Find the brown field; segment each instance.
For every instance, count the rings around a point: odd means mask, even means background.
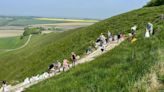
[[[77,23],[64,23],[50,24],[40,24],[30,25],[28,26],[37,27],[41,27],[48,28],[52,27],[61,28],[65,31],[71,29],[75,29],[76,28],[88,26],[93,24],[95,23],[79,23],[75,22]],[[5,27],[0,27],[0,37],[9,37],[18,36],[23,35],[21,34],[25,31],[24,30],[23,31],[24,27],[8,26],[3,26]],[[55,31],[50,31],[46,30],[48,31],[43,31],[44,34],[53,32]]]
[[[0,30],[0,37],[9,37],[18,36],[22,35],[23,31],[24,30]]]
[[[61,28],[66,30],[71,29],[75,29],[76,28],[88,26],[93,24],[95,23],[80,23],[76,22],[74,23],[64,23],[50,24],[39,24],[31,25],[29,26],[36,27],[45,27],[43,28],[54,27]]]
[[[0,30],[23,30],[25,26],[0,26]]]

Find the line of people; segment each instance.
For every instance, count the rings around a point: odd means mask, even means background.
[[[121,33],[119,33],[115,35],[113,35],[109,30],[106,35],[108,36],[106,37],[102,32],[100,35],[97,39],[95,43],[94,47],[90,46],[86,49],[86,53],[87,55],[93,52],[93,51],[92,47],[93,48],[99,49],[100,47],[100,49],[103,53],[106,49],[107,45],[113,42],[118,43],[121,39],[121,38],[125,39],[126,38],[125,34]],[[145,35],[146,39],[148,37],[150,37],[150,35],[154,35],[153,24],[152,24],[149,22],[146,26],[146,31]],[[130,37],[132,42],[138,40],[135,37],[137,29],[137,27],[135,24],[132,28],[131,26],[131,33],[129,34],[129,38]],[[49,71],[53,70],[52,71],[59,69],[58,71],[60,72],[61,63],[58,60],[56,64],[55,62],[54,64],[49,66]],[[80,56],[77,56],[73,51],[71,54],[72,66],[75,66],[77,61],[77,58]],[[66,59],[64,59],[63,62],[63,71],[65,71],[69,69],[70,67],[69,61]]]
[[[60,68],[62,67],[64,72],[65,71],[68,70],[71,66],[70,67],[69,60],[68,59],[64,59],[63,62],[63,64],[61,64],[57,59],[57,62],[50,64],[48,68],[48,72],[50,73],[55,72],[60,72]],[[75,67],[77,60],[77,59],[81,58],[79,56],[74,53],[76,52],[72,52],[71,54],[72,66]],[[58,71],[56,71],[56,70],[57,70]]]
[[[121,33],[115,34],[117,35],[111,35],[113,34],[109,31],[108,30],[107,37],[105,37],[105,36],[102,32],[101,34],[97,39],[95,43],[95,47],[98,48],[100,48],[102,52],[104,52],[106,48],[106,46],[112,42],[116,42],[116,43],[120,41],[122,39],[120,38],[125,38],[125,35]]]
[[[54,63],[50,64],[48,68],[48,72],[46,72],[41,75],[34,76],[30,78],[27,78],[25,79],[23,84],[25,85],[35,81],[44,79],[45,78],[49,78],[47,77],[52,76],[56,73],[61,71],[61,66],[63,69],[63,71],[67,71],[71,66],[68,59],[64,59],[63,62],[63,64],[61,64],[58,60]],[[101,51],[104,52],[108,44],[113,43],[111,42],[116,42],[116,43],[120,41],[122,37],[124,39],[125,39],[125,35],[121,33],[119,33],[115,35],[113,35],[109,30],[107,33],[107,38],[102,32],[100,35],[97,39],[95,43],[94,48],[99,49],[99,47]],[[148,23],[146,27],[146,31],[145,36],[147,38],[151,36],[152,35],[154,35],[153,24],[149,23]],[[71,54],[72,66],[75,67],[77,61],[80,57],[81,56],[76,55],[73,51]],[[131,33],[128,35],[133,38],[131,40],[133,41],[135,37],[137,28],[136,24],[135,26],[131,27]],[[88,46],[90,47],[86,49],[86,53],[89,54],[93,52],[92,47],[93,46]],[[5,86],[7,85],[5,80],[4,82],[3,80],[3,87],[2,85],[3,91],[1,92],[6,92]],[[135,40],[136,42],[136,39]]]
[[[112,35],[112,33],[108,31],[107,36],[106,38],[105,36],[102,32],[100,35],[97,39],[94,46],[97,50],[99,47],[101,51],[104,52],[107,45],[111,43],[112,42],[119,42],[121,38],[123,38],[126,36],[122,34]],[[63,70],[64,71],[65,71],[69,69],[70,67],[69,61],[68,59],[64,59],[63,62],[63,64],[62,64],[57,60],[56,62],[49,65],[48,70],[49,73],[56,72],[60,72],[60,69],[62,66]],[[74,67],[76,65],[77,59],[81,58],[73,52],[71,54],[72,66]],[[92,46],[90,46],[86,49],[86,53],[87,55],[93,52]]]
[[[146,26],[146,31],[144,35],[145,38],[149,38],[149,37],[154,35],[155,33],[154,29],[153,28],[153,24],[149,22],[148,22]],[[132,28],[131,26],[131,33],[129,33],[129,37],[132,44],[134,42],[138,39],[134,36],[136,36],[137,26],[135,24]]]
[[[57,61],[53,63],[48,66],[48,72],[46,72],[40,75],[33,76],[30,78],[26,78],[23,83],[23,85],[25,85],[36,82],[42,80],[43,80],[50,77],[59,72],[61,72],[61,67],[63,71],[67,71],[70,67],[71,69],[71,64],[68,63],[70,63],[68,59],[64,59],[62,65],[57,59]],[[107,45],[109,43],[113,41],[119,42],[118,41],[122,36],[119,35],[121,34],[113,36],[112,35],[108,30],[108,37],[106,40],[106,36],[105,38],[104,34],[101,34],[99,37],[96,42],[97,44],[98,42],[100,43],[99,45],[101,48],[102,53],[104,50],[103,50]],[[71,53],[72,67],[75,67],[76,64],[78,59],[81,57],[77,55],[73,52]],[[19,91],[21,91],[24,89],[20,88]],[[88,50],[90,50],[89,48]],[[4,92],[6,92],[5,90]],[[99,41],[98,40],[99,38]]]
[[[61,68],[63,68],[63,71],[66,71],[71,67],[68,60],[66,59],[63,60],[63,66],[58,60],[54,63],[50,64],[48,68],[48,72],[44,72],[44,73],[39,75],[39,74],[35,76],[30,77],[32,78],[27,77],[23,82],[22,85],[24,85],[24,86],[35,82],[43,80],[50,77],[59,72],[61,72]],[[77,61],[80,57],[73,52],[71,53],[72,67],[75,67]],[[0,91],[4,92],[8,92],[11,86],[12,85],[7,85],[6,81],[2,81],[2,89],[1,87]],[[21,88],[17,90],[19,92],[23,91],[23,88]]]

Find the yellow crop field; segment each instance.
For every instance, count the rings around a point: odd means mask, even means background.
[[[55,18],[33,18],[36,20],[40,20],[53,21],[61,21],[74,22],[99,22],[96,20],[90,20],[76,19],[69,19]]]

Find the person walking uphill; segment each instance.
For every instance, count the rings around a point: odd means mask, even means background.
[[[104,51],[107,44],[106,39],[106,38],[103,34],[102,32],[99,38],[100,40],[101,51],[103,52]]]
[[[136,35],[137,26],[135,24],[132,28],[131,26],[131,32],[132,36]]]
[[[2,81],[2,92],[7,92],[8,91],[6,87],[7,86],[6,81]]]
[[[75,64],[77,60],[76,55],[73,51],[71,54],[72,64],[73,62],[73,67],[75,67]]]
[[[112,36],[111,32],[108,31],[108,40],[107,41],[108,43],[112,41]]]
[[[70,62],[66,59],[64,59],[63,62],[63,71],[65,71],[70,68],[69,64],[67,63]]]
[[[101,37],[99,37],[102,42],[103,45],[106,45],[107,44],[106,39],[106,38],[103,34],[102,32],[100,36]]]
[[[153,24],[149,22],[148,23],[146,26],[146,30],[148,30],[150,35],[154,35]]]

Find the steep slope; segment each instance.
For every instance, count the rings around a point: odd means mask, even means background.
[[[33,59],[37,58],[39,59],[39,57],[37,57],[37,55],[38,51],[39,51],[45,47],[49,44],[51,44],[53,42],[57,41],[58,39],[63,37],[65,35],[60,35],[60,33],[50,33],[52,34],[40,35],[33,35],[30,42],[29,43],[25,48],[9,52],[3,53],[5,52],[1,53],[0,54],[0,65],[2,70],[0,74],[0,80],[6,80],[10,83],[14,83],[18,81],[19,80],[21,80],[16,78],[16,77],[20,74],[21,75],[25,77],[26,76],[26,72],[24,73],[23,74],[24,70],[28,71],[25,69],[29,69],[32,68],[28,66],[33,66],[33,64],[37,64],[38,63],[34,63],[31,61],[31,57]],[[15,79],[16,80],[9,80],[8,79],[8,77],[10,78],[15,77]],[[18,75],[15,75],[15,74],[19,74]],[[12,75],[13,73],[14,73],[14,75]],[[24,62],[26,63],[23,63]]]
[[[0,51],[4,49],[11,49],[16,48],[22,45],[27,41],[28,37],[23,38],[25,39],[20,39],[20,37],[8,37],[6,38],[0,38]]]
[[[116,33],[121,32],[126,33],[129,31],[130,27],[134,25],[134,24],[138,24],[139,28],[140,28],[139,31],[138,36],[142,35],[144,32],[143,28],[145,27],[146,22],[155,20],[160,14],[164,12],[163,10],[164,6],[159,7],[151,8],[146,8],[137,10],[117,16],[113,17],[85,28],[81,28],[69,31],[69,32],[60,33],[56,35],[54,34],[47,35],[39,40],[36,40],[32,42],[25,49],[18,51],[10,53],[6,53],[6,54],[0,56],[0,71],[0,80],[6,80],[9,82],[18,81],[23,79],[27,77],[28,76],[37,75],[35,74],[41,73],[47,70],[47,66],[55,60],[61,60],[64,58],[69,58],[72,51],[75,51],[77,54],[82,55],[87,47],[91,45],[91,41],[95,41],[95,40],[99,35],[99,34],[103,32],[104,33],[108,31],[109,29],[112,33]],[[128,46],[130,45],[126,45],[124,46]]]
[[[163,49],[164,49],[162,40],[164,40],[164,37],[154,37],[149,39],[145,39],[143,38],[138,40],[135,44],[131,44],[127,41],[123,43],[118,47],[106,54],[102,56],[101,56],[92,62],[81,65],[67,72],[57,76],[48,80],[46,80],[38,85],[32,87],[27,90],[26,92],[76,92],[126,92],[143,92],[146,90],[144,89],[131,89],[136,81],[146,74],[151,68],[154,64],[158,62],[158,55],[159,57],[158,50]],[[135,49],[135,54],[134,59],[132,55],[134,49]],[[157,36],[161,36],[164,35],[164,32],[163,32]]]
[[[164,53],[162,52],[164,48],[163,46],[164,44],[163,39],[164,41],[164,21],[160,20],[159,22],[154,23],[156,28],[156,34],[152,37],[147,39],[143,37],[144,31],[145,29],[142,27],[145,25],[140,25],[140,27],[138,31],[137,38],[138,39],[136,43],[132,44],[128,41],[126,41],[116,48],[104,55],[99,57],[95,60],[92,62],[81,65],[69,71],[45,81],[28,89],[26,92],[80,92],[132,92],[143,92],[147,91],[148,88],[142,88],[144,85],[141,84],[141,88],[134,87],[134,83],[144,76],[148,73],[149,73],[151,69],[155,65],[159,63],[164,64],[163,60],[160,58]],[[153,8],[155,10],[162,10],[157,13],[163,13],[164,11],[163,12],[164,7],[162,6],[163,7],[150,8],[146,8],[136,11],[125,14],[125,15],[132,14],[132,13],[140,15],[145,18],[141,20],[141,17],[137,17],[135,22],[138,24],[139,23],[143,23],[149,21],[153,21],[148,19],[155,16],[153,11],[152,13]],[[126,17],[129,22],[133,22],[134,20],[133,21]],[[148,83],[153,81],[145,81],[148,82]],[[134,16],[136,15],[132,15],[130,16]],[[141,22],[136,22],[139,21]],[[153,90],[148,90],[151,91]]]

